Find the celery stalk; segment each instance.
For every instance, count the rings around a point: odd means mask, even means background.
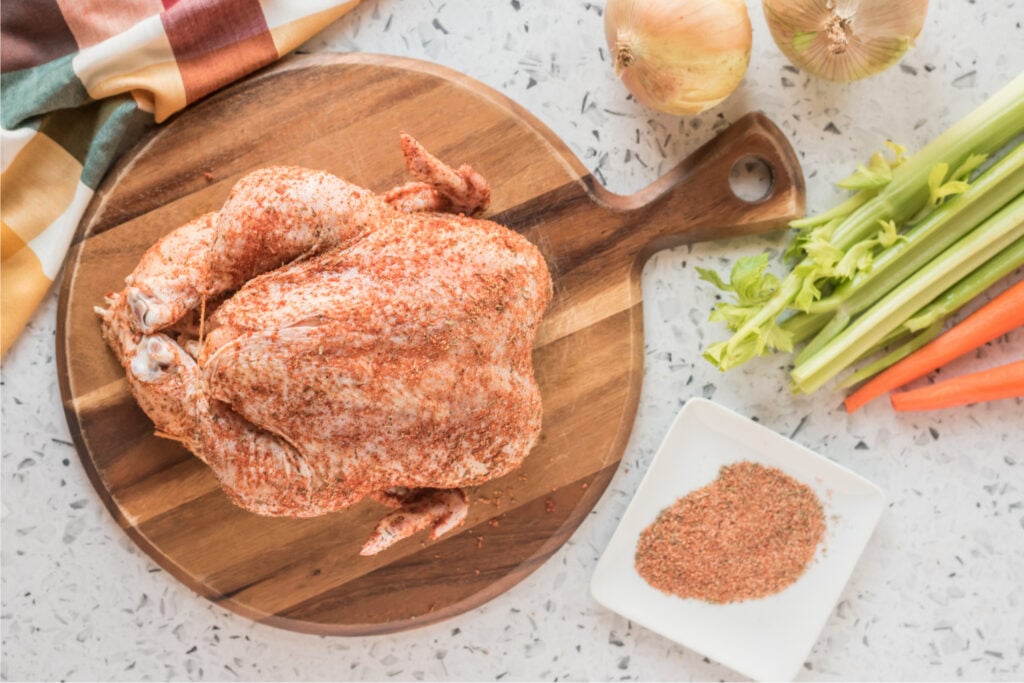
[[[850,314],[844,309],[840,309],[831,318],[827,323],[800,352],[796,357],[794,362],[798,365],[817,353],[843,331],[848,325],[850,321]]]
[[[849,320],[892,290],[949,246],[1019,193],[1024,185],[1024,144],[1020,144],[981,176],[964,192],[941,206],[904,234],[903,239],[878,254],[868,270],[843,283],[831,295],[808,306],[808,314],[835,312],[834,318],[821,330],[795,360],[798,364],[821,349],[844,329]]]
[[[797,389],[809,393],[821,387],[830,379],[847,367],[923,307],[937,297],[936,291],[940,292],[950,287],[1024,236],[1024,193],[967,235],[955,243],[858,317],[841,333],[821,350],[794,368],[791,374]]]
[[[958,166],[972,153],[993,154],[1024,131],[1024,72],[974,111],[952,126],[907,160],[893,171],[893,180],[880,191],[879,195],[854,212],[835,231],[832,244],[844,250],[872,234],[880,220],[905,221],[918,213],[929,200],[928,178],[936,164],[945,163],[951,168]]]
[[[942,332],[942,321],[938,320],[929,327],[912,336],[905,344],[899,346],[891,352],[868,365],[849,375],[838,384],[838,388],[849,388],[870,378],[914,352],[936,338]]]
[[[825,245],[846,255],[859,243],[872,239],[878,232],[880,222],[892,221],[901,224],[915,216],[928,204],[933,195],[929,180],[937,165],[944,164],[955,169],[974,153],[994,153],[1024,131],[1024,74],[1021,74],[983,104],[892,171],[892,180],[878,190],[876,194],[839,221]],[[822,262],[809,254],[784,278],[770,299],[746,312],[744,318],[735,320],[735,332],[728,340],[712,345],[704,356],[723,371],[773,349],[790,350],[793,344],[792,328],[800,325],[796,322],[780,325],[776,319],[789,307],[808,307],[821,296],[819,289],[833,277],[832,264]],[[899,283],[885,283],[890,288]]]
[[[789,317],[780,324],[780,328],[790,336],[794,344],[801,343],[813,337],[828,324],[832,316],[828,313],[808,313],[800,312]]]
[[[877,191],[860,190],[842,203],[829,210],[816,215],[794,220],[789,223],[790,227],[796,229],[805,229],[820,226],[836,218],[844,218],[860,207],[877,194]]]
[[[1024,238],[1020,238],[966,278],[947,290],[934,301],[903,324],[905,328],[913,332],[929,327],[937,320],[943,320],[1017,268],[1024,265]]]
[[[893,282],[901,282],[949,244],[979,222],[1000,207],[1024,188],[1024,142],[973,182],[969,190],[941,207],[904,235],[905,241],[901,241],[877,255],[870,269],[841,284],[830,295],[810,305],[807,312],[799,312],[782,322],[780,327],[792,336],[793,343],[798,344],[814,337],[818,348],[841,331],[833,316],[845,312],[847,319],[872,304],[893,288]],[[921,244],[921,240],[934,240],[934,244]],[[805,356],[811,353],[808,346],[802,352]]]
[[[814,303],[807,310],[811,313],[841,310],[852,317],[875,302],[886,292],[892,289],[979,223],[1019,194],[1024,186],[1024,143],[1022,143],[973,182],[968,190],[939,207],[903,235],[903,239],[877,255],[868,271],[843,284],[830,296]]]
[[[1017,268],[1024,265],[1024,238],[1020,238],[958,283],[952,287],[898,328],[879,346],[888,346],[900,336],[911,335],[908,341],[890,353],[848,376],[838,384],[838,388],[848,388],[869,378],[893,364],[933,339],[941,332],[945,319]],[[864,357],[870,356],[874,352],[868,352]]]

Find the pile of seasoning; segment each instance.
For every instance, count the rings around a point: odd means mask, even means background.
[[[722,466],[716,480],[678,500],[641,533],[634,561],[639,574],[656,589],[685,598],[695,598],[714,603],[725,603],[763,597],[781,591],[800,577],[812,559],[826,531],[823,505],[811,489],[777,469],[746,461]]]

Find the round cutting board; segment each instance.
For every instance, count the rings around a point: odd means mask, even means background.
[[[251,618],[277,626],[322,634],[354,635],[392,631],[432,622],[479,605],[520,581],[561,546],[594,505],[614,473],[629,436],[640,388],[643,350],[639,272],[645,255],[662,246],[777,228],[803,211],[803,186],[799,166],[783,135],[762,115],[746,116],[641,194],[616,196],[599,187],[562,143],[523,109],[486,87],[442,67],[372,54],[292,57],[196,105],[154,131],[112,168],[88,209],[67,262],[58,312],[58,360],[64,405],[81,460],[105,504],[131,538],[161,566],[206,598]],[[204,464],[173,441],[161,439],[131,397],[121,367],[104,344],[94,308],[108,291],[118,290],[143,253],[162,234],[222,204],[234,182],[253,168],[286,163],[327,170],[378,193],[408,180],[397,140],[402,129],[450,164],[469,163],[490,180],[494,199],[487,216],[523,233],[540,247],[552,272],[556,296],[538,333],[533,360],[544,403],[542,438],[519,471],[469,491],[471,506],[466,525],[432,543],[422,533],[370,558],[357,551],[386,508],[368,500],[342,512],[311,519],[265,518],[234,507]],[[774,176],[769,197],[753,202],[740,201],[729,188],[728,173],[741,157],[762,158]]]

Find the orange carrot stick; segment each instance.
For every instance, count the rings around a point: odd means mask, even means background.
[[[957,377],[917,389],[892,394],[890,398],[893,408],[899,411],[933,410],[974,403],[1017,397],[1024,397],[1024,359],[987,370]]]
[[[850,395],[845,401],[846,411],[851,413],[877,397],[902,386],[918,378],[960,356],[1024,324],[1024,280],[1012,286],[967,318],[933,341],[876,376]]]

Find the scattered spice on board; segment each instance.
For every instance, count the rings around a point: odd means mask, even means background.
[[[811,489],[777,469],[746,461],[722,466],[716,480],[676,501],[641,533],[634,561],[639,574],[656,589],[685,598],[695,598],[715,603],[726,603],[763,597],[781,591],[800,577],[813,557],[825,531],[825,518],[822,503]]]

